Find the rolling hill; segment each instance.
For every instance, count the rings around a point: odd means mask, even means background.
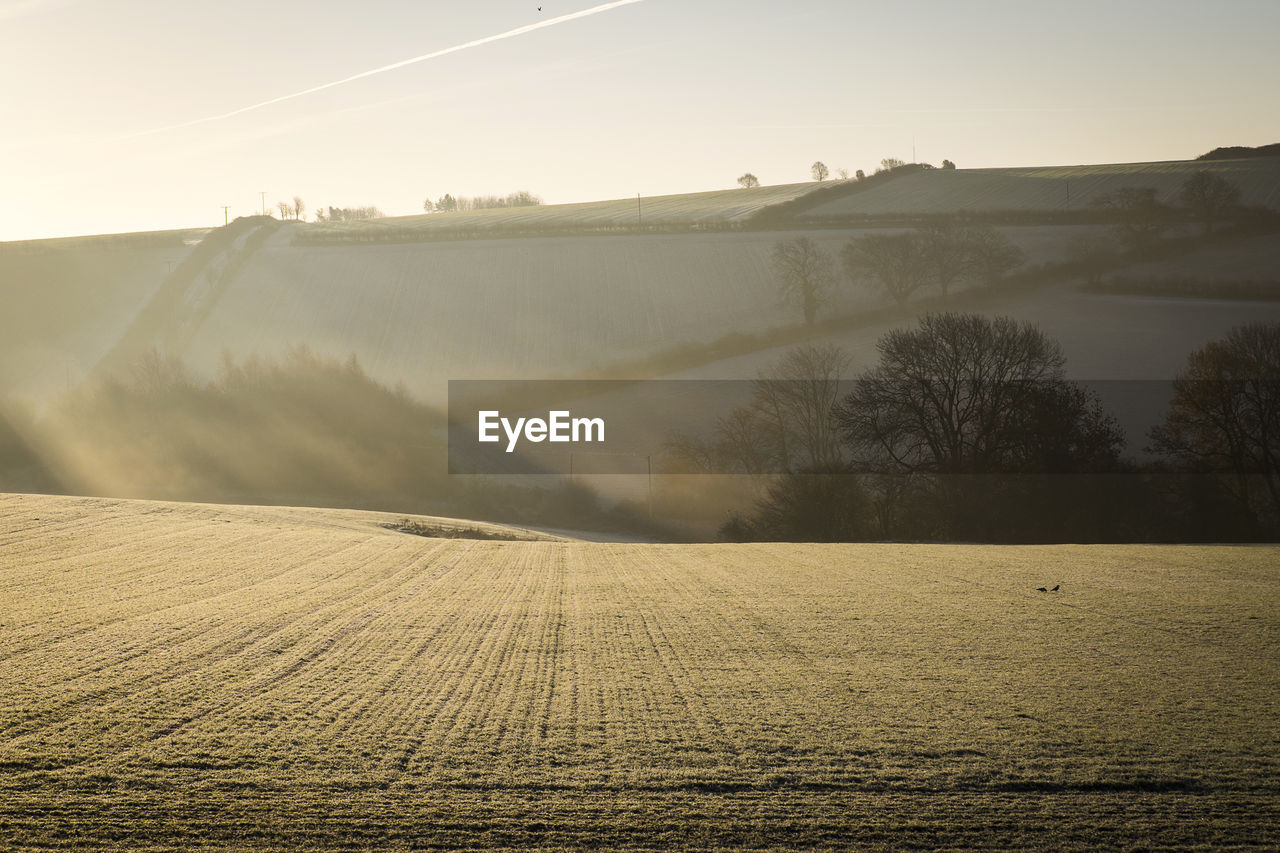
[[[1192,171],[1205,167],[1224,172],[1244,188],[1246,202],[1276,205],[1280,190],[1280,159],[917,172],[847,193],[834,181],[640,199],[645,228],[637,229],[635,199],[428,215],[351,223],[238,225],[201,234],[180,233],[0,244],[0,295],[17,309],[0,318],[0,393],[40,397],[74,385],[94,370],[123,370],[153,346],[208,375],[224,356],[275,355],[296,344],[342,359],[353,353],[373,376],[433,402],[442,401],[447,378],[521,378],[578,375],[735,335],[761,335],[800,323],[798,310],[780,302],[770,256],[777,241],[808,235],[833,256],[858,229],[832,225],[849,216],[972,209],[1084,207],[1097,193],[1122,185],[1151,184],[1168,194]],[[1002,227],[1033,265],[1066,260],[1073,237],[1097,233],[1101,225]],[[885,308],[888,298],[870,285],[836,287],[824,317]],[[821,185],[820,202],[762,230],[753,217],[769,205],[796,201]],[[1274,263],[1273,251],[1248,249],[1250,278]],[[1228,276],[1236,249],[1215,249],[1209,266]],[[1126,309],[1141,326],[1141,304]]]
[[[518,232],[585,232],[621,229],[712,229],[736,225],[768,206],[802,197],[820,185],[813,183],[793,184],[590,202],[489,209],[309,225],[299,238],[306,242],[324,243],[333,242],[410,241],[447,238],[458,235],[477,236]]]
[[[1192,173],[1205,170],[1218,174],[1241,188],[1241,203],[1280,210],[1280,157],[1203,162],[1183,161],[1075,166],[921,171],[802,210],[796,217],[806,221],[843,217],[894,214],[942,214],[960,212],[1080,210],[1090,208],[1101,195],[1126,187],[1153,187],[1162,201],[1174,204],[1180,186]]]

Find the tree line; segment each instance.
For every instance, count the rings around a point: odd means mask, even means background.
[[[908,163],[898,158],[883,158],[872,176],[877,176],[901,170],[905,167],[911,167],[911,170],[926,170],[935,168],[931,163]],[[830,177],[831,171],[825,163],[819,160],[810,165],[810,177],[816,182],[824,182]],[[855,180],[860,181],[866,180],[867,176],[863,170],[859,169],[852,176],[846,168],[837,168],[835,172],[836,178],[841,181]],[[752,172],[746,172],[737,179],[738,186],[748,189],[760,186],[760,181]],[[957,169],[955,163],[948,159],[943,159],[941,167],[944,171]]]
[[[462,212],[476,210],[536,206],[544,204],[542,198],[522,189],[504,196],[492,195],[484,195],[471,197],[461,196],[455,197],[447,193],[434,202],[429,198],[424,201],[423,208],[425,213],[442,212]]]
[[[871,234],[850,238],[840,251],[840,266],[846,279],[854,284],[870,281],[879,287],[899,305],[904,305],[919,289],[933,284],[944,297],[961,281],[991,285],[1025,261],[1025,254],[996,229],[988,225],[960,224],[951,220],[939,220],[915,230],[889,234]],[[806,324],[811,326],[839,280],[833,258],[812,239],[804,236],[774,243],[772,265],[782,300],[798,305]]]
[[[925,315],[916,328],[891,330],[877,342],[878,362],[848,384],[840,381],[850,361],[837,347],[809,346],[794,349],[755,382],[751,402],[722,417],[710,439],[674,437],[670,448],[687,470],[747,473],[766,486],[753,512],[734,515],[721,531],[726,538],[831,541],[894,539],[1002,541],[1089,541],[1254,540],[1280,536],[1280,323],[1242,325],[1190,355],[1160,424],[1149,431],[1146,462],[1127,458],[1124,434],[1093,391],[1066,378],[1062,348],[1035,326],[1000,317],[946,313]]]

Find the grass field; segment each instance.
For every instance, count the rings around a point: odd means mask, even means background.
[[[1280,844],[1280,596],[1275,571],[1280,549],[1264,547],[994,547],[887,545],[643,545],[550,541],[516,542],[421,538],[381,527],[400,517],[356,512],[233,507],[0,495],[0,565],[5,593],[0,618],[0,846],[7,850],[756,849],[1273,849]]]

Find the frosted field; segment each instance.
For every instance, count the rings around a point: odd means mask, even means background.
[[[636,849],[1273,849],[1280,844],[1280,629],[1276,547],[790,545],[660,545],[433,540],[382,529],[380,514],[0,495],[0,681],[0,846],[8,850],[273,850],[548,849],[578,846]]]
[[[1046,335],[1062,344],[1069,379],[1136,380],[1173,379],[1185,365],[1188,353],[1226,335],[1232,327],[1253,322],[1280,322],[1280,301],[1221,300],[1101,294],[1080,291],[1080,281],[1043,287],[1021,293],[997,295],[969,294],[955,309],[1009,317],[1038,325]],[[817,338],[812,343],[838,345],[851,357],[851,374],[874,365],[878,358],[875,343],[892,328],[915,326],[915,312],[909,308],[899,318],[870,322],[856,328]],[[666,377],[681,379],[727,379],[748,377],[776,362],[789,347],[784,345],[705,364]]]
[[[1240,187],[1242,204],[1280,208],[1280,158],[1257,158],[1242,160],[1202,162],[1195,161],[1019,168],[934,170],[907,175],[868,190],[827,202],[804,211],[801,219],[855,214],[948,213],[957,211],[1048,210],[1082,209],[1091,206],[1098,196],[1125,187],[1154,187],[1163,201],[1173,203],[1183,182],[1196,171],[1207,170],[1218,174]]]
[[[823,317],[886,306],[888,298],[870,283],[850,284],[839,271],[838,254],[849,238],[868,230],[820,230],[635,236],[563,237],[343,246],[290,246],[285,233],[256,253],[205,314],[180,355],[202,372],[215,370],[225,350],[242,357],[250,353],[275,354],[296,343],[342,358],[354,352],[371,375],[390,383],[403,381],[412,392],[434,402],[442,399],[447,379],[530,378],[572,375],[659,353],[683,344],[706,344],[736,332],[755,334],[801,322],[797,307],[780,303],[771,258],[775,242],[807,235],[833,257],[839,278]],[[1001,229],[1037,262],[1064,259],[1070,235],[1099,229],[1024,227]]]
[[[403,381],[417,394],[438,400],[449,378],[530,378],[570,374],[660,352],[683,343],[706,343],[734,332],[753,333],[800,322],[799,310],[779,303],[770,262],[774,241],[797,236],[796,232],[576,238],[546,238],[327,247],[269,246],[260,251],[227,289],[193,338],[184,355],[196,368],[214,369],[224,347],[235,353],[273,353],[298,342],[343,357],[354,351],[371,374],[386,381]],[[832,310],[849,311],[884,301],[874,290],[842,287]],[[834,255],[848,238],[846,232],[820,231],[808,234]]]

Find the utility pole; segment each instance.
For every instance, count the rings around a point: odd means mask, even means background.
[[[264,217],[266,215],[265,204],[265,197],[266,191],[260,191],[261,203],[261,212]]]
[[[221,207],[224,211],[224,226],[229,224],[229,205],[225,205]]]

